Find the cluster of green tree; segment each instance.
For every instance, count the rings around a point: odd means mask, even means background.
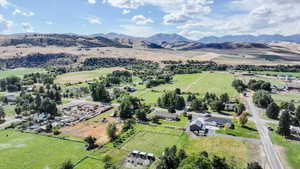
[[[175,113],[177,109],[178,110],[182,110],[184,109],[186,105],[185,100],[183,96],[180,96],[180,91],[179,93],[177,89],[177,91],[173,91],[164,93],[161,97],[159,97],[157,101],[157,105],[162,108],[169,109],[167,110],[171,113]]]
[[[3,93],[3,91],[13,92],[20,91],[22,86],[22,83],[21,78],[14,76],[10,77],[9,77],[2,79],[0,79],[0,89]]]
[[[232,86],[240,93],[244,91],[245,91],[245,90],[247,87],[248,86],[244,84],[242,80],[238,79],[236,79],[232,82]]]
[[[148,115],[151,111],[150,106],[148,106],[144,104],[141,103],[140,99],[130,96],[126,96],[128,97],[124,97],[119,107],[119,114],[120,118],[124,119],[128,119],[133,118],[133,116],[137,117],[135,118],[141,121],[147,121],[147,113]]]
[[[268,91],[262,90],[258,90],[258,91],[254,93],[253,98],[253,102],[259,107],[263,108],[267,108],[269,104],[273,103],[274,100],[273,99],[271,96],[271,95]]]
[[[48,74],[44,73],[30,73],[32,74],[28,74],[24,75],[23,79],[22,80],[23,85],[31,85],[37,83],[49,84],[53,84],[55,79],[55,75],[47,73]]]
[[[234,81],[233,79],[232,86],[240,93],[244,91],[248,88],[254,91],[262,90],[269,91],[270,93],[271,89],[271,84],[272,83],[268,82],[262,80],[258,80],[258,81],[254,79],[251,79],[246,86],[246,83],[245,85],[243,81],[239,79],[235,79]]]
[[[159,85],[164,84],[170,83],[173,77],[168,75],[158,75],[152,79],[147,80],[146,83],[146,87],[149,88],[154,87]]]
[[[83,62],[83,66],[91,67],[96,68],[103,67],[107,67],[128,66],[134,64],[138,62],[140,62],[141,61],[133,58],[88,58]]]
[[[6,115],[6,114],[3,107],[2,106],[1,104],[0,106],[0,123],[5,119]]]
[[[88,94],[90,93],[88,92],[90,92],[88,87],[81,87],[79,88],[69,88],[65,89],[62,93],[62,96],[66,98],[77,98],[82,97]]]
[[[16,114],[24,114],[43,113],[48,114],[52,117],[56,116],[57,114],[57,109],[56,105],[61,103],[61,88],[58,86],[54,84],[55,85],[47,85],[45,90],[42,86],[40,90],[33,93],[26,93],[25,91],[21,91],[20,95],[17,99],[16,106],[15,110]]]
[[[203,62],[198,61],[188,60],[187,63],[177,64],[170,64],[165,66],[164,70],[172,72],[176,74],[185,74],[200,73],[203,71],[208,71],[217,70],[222,71],[226,70],[227,66],[225,65],[219,65],[214,62],[207,61]]]
[[[12,76],[2,79],[0,79],[0,91],[16,92],[21,90],[23,85],[31,85],[37,83],[49,84],[53,84],[55,77],[54,77],[50,74],[33,73],[31,74],[26,74],[22,79],[18,77],[14,76]]]
[[[238,168],[235,163],[226,161],[226,158],[221,157],[214,155],[213,156],[209,155],[206,151],[198,153],[198,154],[187,155],[184,150],[180,149],[181,150],[177,150],[176,146],[174,146],[170,148],[166,148],[163,154],[160,158],[160,160],[156,168],[159,169],[234,169]],[[248,164],[246,169],[262,169],[262,167],[257,162],[248,163]]]
[[[300,70],[300,66],[298,65],[238,65],[234,66],[230,66],[229,65],[230,69],[236,70],[249,71],[267,71],[284,72],[299,72]]]
[[[106,89],[103,83],[99,82],[95,82],[95,83],[90,84],[89,89],[90,87],[91,94],[93,101],[106,102],[110,102],[111,100],[110,94],[109,93]]]
[[[20,67],[44,67],[56,65],[69,65],[74,63],[75,61],[76,63],[77,57],[75,56],[71,56],[68,54],[63,53],[55,54],[48,54],[34,53],[36,54],[32,54],[25,57],[19,57],[15,58],[5,59],[0,60],[0,62],[1,62],[5,63],[5,67],[9,69],[12,69]]]
[[[261,90],[269,91],[269,93],[272,89],[271,88],[271,84],[270,82],[266,82],[262,80],[258,80],[258,81],[254,79],[251,79],[248,83],[248,88],[254,91]]]
[[[229,95],[226,93],[223,94],[218,97],[216,94],[207,92],[204,96],[203,98],[198,98],[194,95],[188,95],[187,100],[187,102],[191,102],[189,110],[191,111],[200,112],[205,112],[208,110],[209,106],[213,111],[220,112],[224,110],[225,110],[225,104],[229,103],[230,101]],[[235,111],[237,115],[239,115],[246,110],[245,106],[243,103],[239,103],[234,107],[234,111]]]
[[[116,70],[118,71],[115,71],[107,75],[106,78],[105,78],[103,83],[104,83],[106,87],[110,87],[111,86],[120,84],[121,82],[130,83],[132,82],[132,74],[128,71],[122,71]]]

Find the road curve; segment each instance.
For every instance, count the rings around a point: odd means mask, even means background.
[[[246,97],[246,103],[249,110],[252,114],[253,115],[253,119],[257,127],[258,131],[260,135],[261,141],[263,145],[263,148],[265,152],[269,165],[271,168],[272,169],[285,169],[285,168],[280,160],[280,159],[277,153],[274,149],[273,145],[269,136],[267,127],[265,125],[264,121],[260,119],[259,113],[258,109],[254,104],[251,97]]]

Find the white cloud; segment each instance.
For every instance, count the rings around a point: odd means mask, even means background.
[[[196,17],[200,17],[207,14],[211,12],[211,8],[209,6],[214,2],[211,0],[103,0],[104,3],[107,3],[115,7],[129,9],[136,9],[144,5],[151,5],[156,6],[162,9],[162,11],[166,13],[166,15],[164,18],[164,23],[169,24],[176,24],[185,22]]]
[[[46,21],[45,23],[48,25],[53,25],[53,22],[51,21]]]
[[[134,22],[136,24],[140,25],[144,25],[148,23],[153,23],[154,21],[150,18],[146,18],[145,16],[141,15],[137,15],[133,17],[132,16],[132,20],[131,18],[132,22]]]
[[[153,28],[148,26],[136,25],[120,25],[120,27],[121,29],[117,31],[123,34],[129,35],[132,36],[136,36],[138,35],[140,37],[148,37],[153,35],[159,32],[160,31],[157,31]]]
[[[4,16],[0,14],[0,32],[5,32],[9,30],[9,29],[13,24],[13,22],[8,20],[4,18]]]
[[[91,4],[96,4],[96,0],[88,0],[88,3]]]
[[[20,24],[22,25],[22,27],[25,32],[33,32],[34,30],[33,26],[29,23],[25,22]]]
[[[0,0],[0,6],[3,7],[8,5],[9,4],[7,0]]]
[[[125,8],[122,12],[123,15],[129,14],[130,12],[130,10],[126,9]]]
[[[101,22],[99,17],[94,16],[90,16],[86,18],[89,23],[92,24],[102,24],[102,22]]]
[[[20,9],[15,9],[12,14],[14,15],[18,15],[18,14],[29,17],[29,16],[33,16],[36,14],[30,11],[24,11]]]
[[[214,35],[214,32],[210,32],[196,31],[186,31],[184,30],[182,31],[178,34],[192,40],[198,40],[203,37],[208,36]]]

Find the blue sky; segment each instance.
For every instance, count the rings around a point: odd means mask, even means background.
[[[5,34],[14,33],[34,32],[43,33],[66,33],[89,34],[114,32],[137,36],[149,36],[158,33],[177,33],[191,39],[197,39],[206,36],[217,36],[241,34],[282,34],[287,35],[300,33],[300,0],[0,0],[0,32]]]

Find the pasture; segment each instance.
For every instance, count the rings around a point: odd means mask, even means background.
[[[226,92],[232,97],[237,96],[237,92],[235,90],[231,85],[231,84],[234,79],[233,75],[225,72],[202,72],[204,73],[193,74],[189,74],[175,75],[173,81],[173,83],[169,84],[161,85],[153,88],[153,90],[163,91],[174,90],[179,87],[183,92],[187,92],[198,93],[203,96],[206,92],[216,93],[214,94],[220,95]]]
[[[0,157],[1,161],[0,165],[0,169],[39,169],[57,169],[61,163],[68,159],[76,162],[90,153],[86,151],[83,143],[70,141],[54,138],[32,134],[24,133],[19,132],[11,130],[0,130]]]
[[[18,69],[6,70],[4,71],[0,71],[0,79],[12,76],[22,77],[26,74],[37,73],[37,72],[41,73],[45,73],[46,71],[44,69],[34,68],[16,68]]]
[[[121,70],[125,68],[114,67],[116,68],[104,68],[88,71],[72,72],[60,75],[56,77],[55,83],[64,84],[70,83],[71,84],[93,80],[95,80],[102,76],[104,76],[116,70]]]
[[[77,165],[76,165],[74,169],[103,169],[104,167],[104,163],[100,160],[92,158],[87,158],[85,159]]]
[[[269,82],[273,85],[282,86],[286,85],[284,84],[286,83],[280,80],[275,77],[269,77],[265,76],[267,77],[259,76],[239,76],[238,79],[240,79],[244,81],[246,83],[250,82],[248,81],[252,79],[257,80],[262,80],[268,82]]]
[[[180,135],[175,135],[171,134],[154,132],[146,131],[141,131],[138,133],[125,144],[122,148],[128,151],[138,150],[139,151],[153,153],[156,155],[161,155],[165,148],[170,147],[177,144],[180,140]]]
[[[224,128],[217,130],[216,132],[220,134],[225,134],[233,136],[243,137],[250,138],[259,138],[259,134],[256,128],[256,126],[254,122],[250,121],[243,127],[236,121],[234,124],[235,128],[234,129]]]
[[[259,152],[259,149],[256,144],[246,141],[244,141],[236,139],[220,137],[205,137],[201,138],[193,139],[195,138],[189,138],[187,143],[184,147],[184,148],[188,154],[197,153],[204,151],[206,151],[211,154],[217,155],[223,157],[225,157],[228,161],[232,162],[237,163],[238,166],[243,167],[245,166],[247,162],[251,161],[260,160]]]

